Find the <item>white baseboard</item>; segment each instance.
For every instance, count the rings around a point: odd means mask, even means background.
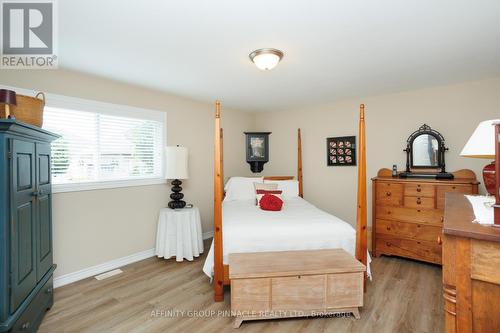
[[[98,265],[83,269],[82,270],[67,274],[54,278],[54,289],[77,281],[97,275],[129,264],[149,258],[155,256],[155,248],[143,251],[124,257],[112,260]]]
[[[124,257],[112,260],[98,265],[83,269],[82,270],[67,274],[54,278],[54,288],[56,288],[90,277],[107,272],[108,271],[139,261],[155,256],[155,248],[143,251]],[[202,234],[203,240],[209,239],[213,237],[213,231],[209,231]]]

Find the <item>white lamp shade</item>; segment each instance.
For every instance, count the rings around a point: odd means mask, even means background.
[[[188,150],[186,147],[172,146],[170,147],[166,147],[166,172],[165,179],[189,179],[188,170]]]
[[[476,129],[462,150],[460,155],[465,157],[484,158],[491,159],[495,158],[495,126],[492,124],[499,122],[500,118],[495,120],[489,120],[481,122]]]

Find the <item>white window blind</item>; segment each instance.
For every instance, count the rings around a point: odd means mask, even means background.
[[[100,182],[163,178],[163,135],[164,123],[156,120],[117,116],[95,112],[83,111],[65,108],[45,106],[43,128],[62,136],[52,144],[52,179],[54,185],[63,184],[93,183]]]

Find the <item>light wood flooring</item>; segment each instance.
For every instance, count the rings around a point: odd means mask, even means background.
[[[365,305],[361,310],[361,319],[357,320],[352,317],[316,318],[292,319],[244,322],[239,329],[232,329],[232,319],[228,315],[217,317],[217,313],[230,309],[230,296],[227,290],[224,302],[214,304],[212,286],[201,270],[204,260],[204,255],[193,262],[181,262],[152,258],[123,267],[124,273],[101,281],[90,278],[55,290],[55,304],[47,314],[40,328],[39,333],[81,332],[259,332],[443,332],[443,316],[441,267],[398,258],[384,257],[374,258],[372,265],[374,280],[368,283],[368,291],[365,295]],[[170,317],[167,310],[186,310],[184,316]],[[193,316],[195,311],[201,312],[202,317]]]

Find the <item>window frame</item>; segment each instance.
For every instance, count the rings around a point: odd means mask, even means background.
[[[165,172],[165,155],[167,123],[167,113],[163,111],[142,108],[125,105],[121,105],[66,96],[48,93],[45,93],[46,99],[46,107],[50,107],[68,109],[83,112],[95,113],[113,116],[159,121],[162,125],[161,141],[163,145],[160,150],[161,170],[161,177],[148,177],[129,179],[107,180],[99,181],[79,182],[63,184],[52,184],[52,193],[60,193],[84,191],[118,188],[144,186],[164,184],[168,181],[164,178]],[[0,85],[4,89],[14,90],[18,93],[30,96],[34,96],[37,93],[33,90],[25,89]]]

